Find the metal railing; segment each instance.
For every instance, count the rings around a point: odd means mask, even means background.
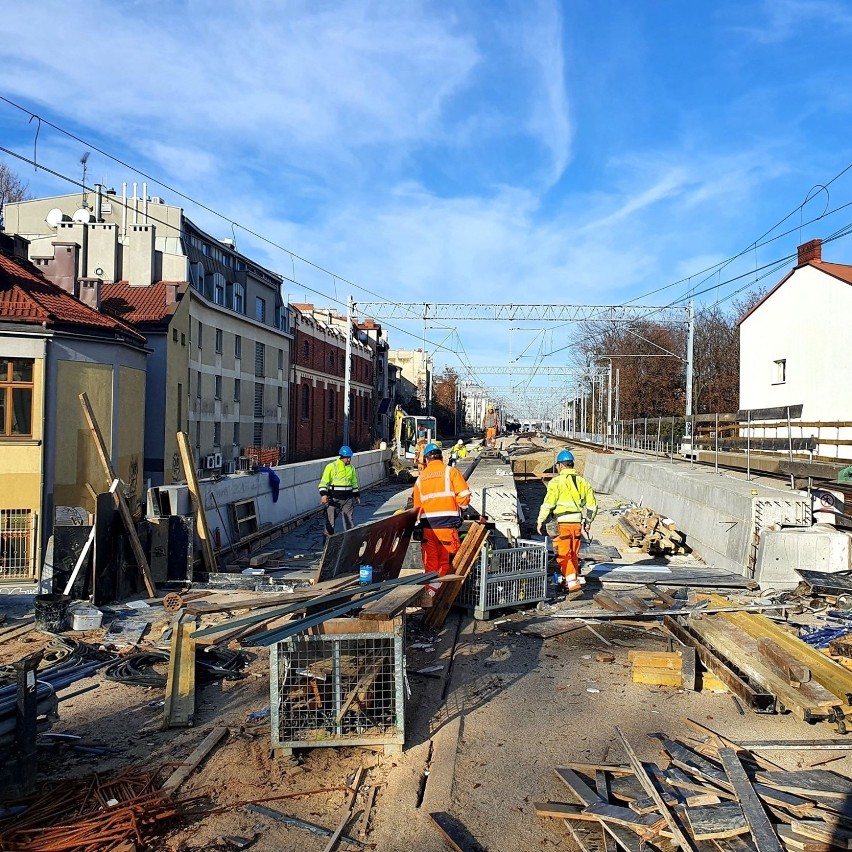
[[[35,576],[34,543],[35,543],[36,515],[30,509],[0,509],[0,581],[27,579]]]

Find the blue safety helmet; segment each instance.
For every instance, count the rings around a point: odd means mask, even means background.
[[[572,453],[568,450],[563,450],[558,453],[556,460],[557,463],[565,463],[574,462],[574,457]]]
[[[339,457],[343,458],[347,458],[351,459],[353,455],[352,449],[349,446],[345,445],[340,448]]]
[[[441,454],[442,450],[440,446],[434,442],[428,444],[424,449],[424,456],[428,456],[433,453]]]

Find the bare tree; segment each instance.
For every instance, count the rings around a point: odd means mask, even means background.
[[[439,433],[445,436],[453,435],[456,428],[456,413],[459,379],[458,373],[450,367],[446,367],[433,381],[433,413],[436,418]]]
[[[6,203],[23,200],[28,197],[28,184],[22,181],[19,176],[12,171],[5,163],[0,162],[0,226],[2,226],[3,216],[3,210]]]

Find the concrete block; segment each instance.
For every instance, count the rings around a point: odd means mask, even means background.
[[[828,525],[821,524],[807,529],[765,530],[761,533],[754,578],[759,582],[762,588],[787,589],[795,588],[801,580],[794,568],[834,573],[849,570],[852,565],[852,536]]]

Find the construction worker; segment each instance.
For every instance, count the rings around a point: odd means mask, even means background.
[[[431,442],[424,451],[426,466],[419,476],[413,490],[413,506],[417,511],[417,518],[422,530],[421,554],[425,572],[437,572],[442,576],[450,573],[452,556],[461,548],[458,530],[461,525],[461,510],[470,504],[471,493],[467,483],[459,470],[443,463],[441,447]],[[422,601],[428,607],[440,587],[438,584],[427,584]]]
[[[355,503],[361,504],[358,474],[352,464],[353,450],[345,445],[340,448],[339,458],[326,465],[318,486],[322,504],[325,508],[325,536],[334,535],[336,519],[338,514],[342,515],[344,532],[354,526],[353,516]]]
[[[418,436],[415,445],[415,462],[419,470],[422,471],[426,464],[424,457],[424,452],[425,448],[429,442],[426,430],[422,425],[418,430]]]
[[[483,427],[485,431],[485,444],[490,447],[495,447],[495,441],[498,431],[498,416],[493,405],[489,405],[483,421]]]
[[[561,573],[561,586],[569,595],[583,592],[581,586],[586,583],[579,570],[579,555],[583,528],[588,529],[597,512],[596,498],[593,489],[585,479],[574,471],[574,455],[566,449],[559,452],[556,458],[558,473],[548,484],[546,494],[538,515],[537,532],[543,535],[543,525],[552,512],[557,522],[558,532],[554,539],[556,557]]]
[[[466,458],[468,454],[463,440],[459,439],[453,447],[450,456],[450,466],[454,465],[458,460]]]

